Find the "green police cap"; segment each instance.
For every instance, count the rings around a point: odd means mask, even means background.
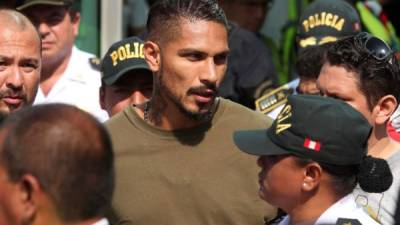
[[[372,128],[363,115],[348,104],[342,101],[327,97],[306,95],[292,95],[288,97],[288,101],[270,128],[261,130],[236,131],[234,134],[234,140],[239,149],[247,153],[255,155],[280,155],[291,154],[299,157],[311,159],[318,162],[327,163],[334,165],[354,165],[361,164],[367,153],[367,142]]]
[[[112,85],[119,79],[130,71],[135,70],[144,70],[148,71],[150,77],[152,73],[147,64],[144,58],[143,49],[144,42],[139,38],[133,36],[114,43],[108,50],[104,56],[102,60],[101,65],[102,81],[107,85]]]
[[[356,9],[344,0],[316,0],[305,9],[300,18],[297,31],[298,45],[300,51],[309,46],[321,45],[325,43],[333,42],[347,36],[354,35],[361,31],[360,20]]]
[[[17,7],[17,10],[23,10],[30,7],[37,5],[46,5],[65,6],[71,6],[74,2],[74,0],[23,0],[20,6]]]

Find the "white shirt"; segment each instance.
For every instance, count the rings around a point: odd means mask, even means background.
[[[314,225],[328,225],[332,224],[332,225],[336,224],[338,218],[357,219],[361,224],[366,225],[380,225],[376,221],[371,218],[367,213],[365,213],[362,207],[357,205],[354,198],[352,194],[349,194],[344,197],[331,206],[323,213],[319,217]],[[278,225],[291,225],[290,220],[290,216],[286,216]]]
[[[51,89],[46,97],[40,87],[39,88],[34,103],[34,105],[46,103],[64,103],[73,105],[92,114],[102,122],[108,119],[108,115],[107,112],[101,109],[99,101],[99,88],[101,85],[101,77],[100,72],[92,68],[89,62],[89,59],[95,56],[85,52],[83,52],[74,46],[73,48],[71,57],[67,67],[64,73]]]
[[[97,222],[91,225],[109,225],[109,223],[107,219],[105,218],[102,219]]]

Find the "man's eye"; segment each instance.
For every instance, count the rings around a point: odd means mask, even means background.
[[[113,90],[115,91],[113,92],[118,93],[123,93],[130,92],[130,89],[127,87],[119,87]]]
[[[32,63],[26,63],[28,64],[24,64],[23,66],[28,68],[32,68],[36,69],[38,66],[36,64]]]
[[[45,23],[46,23],[50,25],[56,25],[63,21],[64,17],[64,15],[60,14],[53,14],[55,15],[51,15],[49,18],[45,19]]]
[[[202,59],[203,59],[203,55],[199,53],[190,53],[192,54],[188,54],[185,56],[188,60],[193,61],[198,61]]]
[[[216,64],[222,64],[226,63],[227,59],[228,59],[228,55],[229,54],[226,53],[222,54],[216,55],[214,59]]]
[[[149,85],[144,85],[142,89],[144,90],[148,90],[152,91],[153,87],[153,84],[147,84]]]
[[[22,66],[24,70],[24,71],[29,72],[30,72],[37,69],[38,67],[38,65],[33,63],[26,63],[22,65]]]
[[[5,61],[0,61],[0,70],[5,70],[7,66],[7,62]]]

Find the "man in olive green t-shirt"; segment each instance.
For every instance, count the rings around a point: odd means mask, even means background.
[[[204,0],[185,0],[177,1],[161,0],[150,9],[148,21],[148,36],[144,46],[144,54],[147,62],[154,75],[153,98],[142,105],[129,107],[109,120],[106,124],[111,134],[116,156],[116,189],[113,202],[114,212],[111,219],[113,224],[156,225],[206,225],[260,225],[275,216],[276,210],[260,200],[257,194],[258,184],[255,176],[259,171],[255,163],[256,159],[239,152],[233,142],[232,135],[234,130],[243,129],[266,128],[272,123],[262,115],[230,101],[216,97],[219,85],[226,71],[229,49],[227,23],[223,12],[214,1]]]

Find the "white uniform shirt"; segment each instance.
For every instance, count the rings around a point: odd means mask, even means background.
[[[89,62],[89,58],[93,58],[95,56],[80,50],[74,46],[70,60],[64,74],[60,78],[51,89],[46,97],[40,87],[39,88],[33,105],[47,103],[64,103],[73,105],[92,114],[102,122],[108,119],[108,115],[107,112],[101,109],[99,101],[99,88],[101,85],[101,77],[100,72],[92,68]]]
[[[316,221],[315,225],[333,225],[337,223],[338,218],[357,219],[361,224],[366,225],[380,225],[376,221],[371,218],[363,209],[360,205],[358,207],[352,194],[349,194],[338,201],[330,207],[322,214],[320,216]],[[291,225],[290,220],[290,216],[286,216],[278,225]]]

